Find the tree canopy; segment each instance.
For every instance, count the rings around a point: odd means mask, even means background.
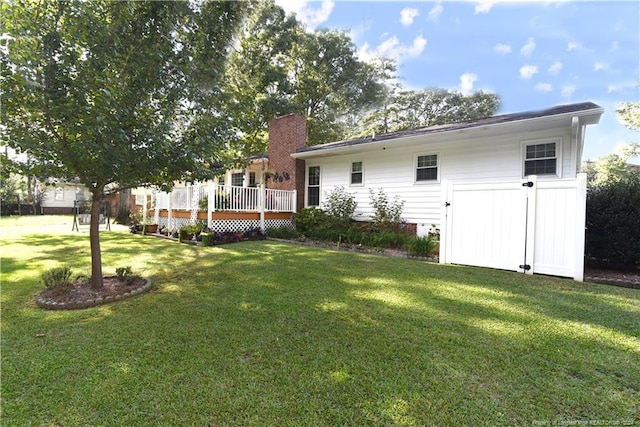
[[[90,189],[93,197],[91,230],[92,266],[92,286],[101,288],[102,282],[97,219],[101,200],[106,193],[123,188],[154,185],[170,187],[175,180],[195,180],[213,176],[211,165],[220,163],[220,145],[225,143],[224,136],[215,139],[210,125],[201,131],[201,116],[210,112],[209,98],[217,92],[229,44],[246,5],[241,2],[35,2],[17,0],[2,3],[2,25],[5,32],[2,50],[2,141],[38,162],[33,169],[49,177],[78,178]],[[207,133],[207,138],[198,137],[201,132]]]
[[[398,86],[392,87],[386,93],[386,97],[378,107],[364,112],[356,121],[351,128],[356,130],[352,136],[361,136],[399,131],[479,119],[492,116],[499,110],[500,100],[496,94],[479,91],[466,96],[461,93],[440,88],[433,88],[421,90],[405,90]]]
[[[384,87],[382,76],[377,73],[375,67],[357,59],[355,45],[345,32],[323,30],[308,34],[292,14],[287,16],[281,8],[269,0],[257,4],[246,21],[237,46],[231,53],[226,74],[225,97],[234,125],[243,136],[252,154],[266,151],[266,128],[270,119],[289,113],[299,113],[305,115],[308,121],[308,142],[314,144],[335,140],[345,135],[342,116],[378,102]]]

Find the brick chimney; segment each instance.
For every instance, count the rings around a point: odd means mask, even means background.
[[[296,212],[304,207],[305,164],[304,160],[291,158],[291,154],[301,147],[305,146],[307,136],[306,129],[306,118],[299,114],[291,114],[273,119],[269,123],[269,146],[268,150],[269,162],[268,171],[271,175],[267,182],[267,188],[297,191]]]

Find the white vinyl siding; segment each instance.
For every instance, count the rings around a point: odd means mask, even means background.
[[[348,187],[358,203],[356,219],[365,220],[371,217],[373,211],[370,205],[369,189],[383,189],[390,199],[397,195],[405,202],[402,218],[409,222],[418,224],[419,229],[427,229],[433,224],[440,225],[443,205],[442,182],[490,182],[521,179],[523,172],[523,141],[557,141],[559,149],[558,167],[567,178],[575,177],[576,171],[572,171],[569,153],[561,150],[568,150],[569,144],[560,143],[570,139],[570,129],[551,128],[541,131],[482,136],[469,139],[426,140],[422,146],[419,138],[414,145],[395,149],[390,144],[382,148],[358,147],[357,158],[353,159],[355,152],[338,155],[308,159],[307,164],[311,161],[323,171],[320,189],[316,191],[322,205],[320,196],[339,186]],[[417,156],[437,154],[439,181],[424,181],[430,185],[416,182]],[[350,168],[353,161],[361,161],[366,167],[366,179],[363,186],[350,186]]]

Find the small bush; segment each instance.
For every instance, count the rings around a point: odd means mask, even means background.
[[[67,285],[70,283],[72,272],[69,267],[65,266],[66,267],[56,267],[48,270],[43,273],[42,278],[43,283],[46,288],[51,289]]]
[[[314,207],[308,207],[310,208],[305,208],[294,214],[294,222],[297,232],[307,235],[313,230],[319,228],[330,228],[333,223],[332,217],[328,213],[321,209]]]
[[[279,227],[269,228],[266,232],[268,237],[284,239],[290,239],[299,237],[299,233],[294,229],[290,227],[284,226]]]
[[[351,220],[357,207],[357,203],[354,195],[345,191],[344,187],[339,186],[333,189],[327,196],[324,205],[326,212],[340,222],[348,224]]]
[[[116,268],[116,275],[119,281],[128,281],[132,275],[132,270],[131,266],[126,266],[124,267],[120,267]]]
[[[208,209],[208,197],[207,195],[203,195],[205,196],[201,197],[198,203],[200,212],[201,211],[207,211]]]
[[[426,236],[418,236],[410,238],[407,243],[407,251],[409,256],[422,257],[429,257],[435,248],[436,243],[431,235]]]
[[[378,193],[376,194],[373,189],[369,189],[371,205],[372,205],[374,212],[371,220],[383,230],[388,231],[397,231],[400,227],[402,219],[401,217],[405,202],[403,201],[397,195],[391,202],[383,189],[379,189]]]
[[[213,236],[208,233],[204,233],[204,232],[200,234],[201,238],[202,244],[204,246],[211,246],[213,242],[212,236],[213,238]]]

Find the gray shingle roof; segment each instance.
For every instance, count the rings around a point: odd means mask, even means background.
[[[299,153],[346,147],[378,141],[392,140],[414,136],[433,134],[456,130],[472,128],[518,121],[543,117],[601,109],[600,105],[590,102],[577,103],[557,106],[541,110],[507,114],[471,121],[462,122],[401,131],[377,135],[375,135],[375,139],[369,137],[346,140],[311,146],[300,147],[295,153]]]

